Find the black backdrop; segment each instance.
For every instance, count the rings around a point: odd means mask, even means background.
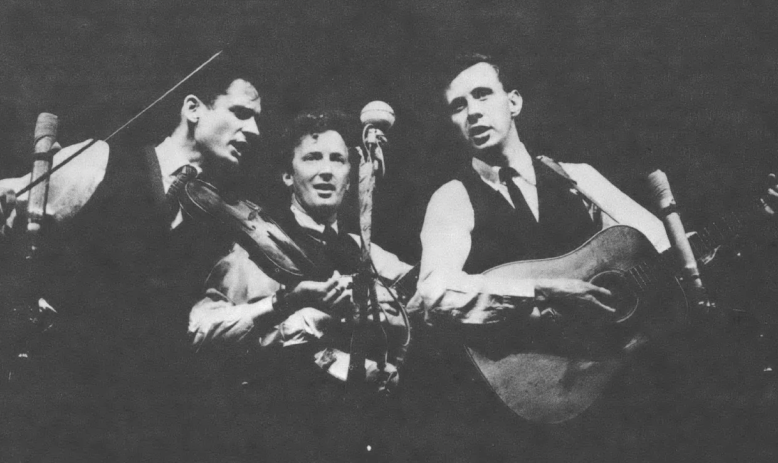
[[[264,143],[253,168],[264,166],[284,117],[306,107],[331,106],[356,111],[375,98],[389,102],[398,114],[388,155],[388,177],[383,181],[376,211],[376,239],[409,260],[418,259],[418,233],[430,193],[451,175],[461,161],[440,112],[430,64],[436,57],[462,46],[489,49],[515,57],[521,69],[520,90],[526,103],[519,119],[520,135],[533,153],[547,153],[562,161],[589,162],[642,203],[649,202],[641,178],[657,166],[666,170],[689,223],[700,221],[721,205],[761,188],[766,172],[775,167],[778,92],[776,88],[778,7],[766,0],[547,1],[469,0],[396,1],[202,0],[57,0],[39,1],[5,0],[0,5],[0,130],[3,151],[0,175],[25,170],[35,116],[44,109],[62,116],[60,139],[65,143],[107,134],[214,52],[232,43],[240,56],[258,67],[269,88],[263,115]],[[264,178],[258,190],[272,190]]]
[[[91,137],[104,137],[211,55],[231,43],[234,53],[256,66],[267,87],[262,120],[263,142],[250,169],[257,173],[249,189],[274,202],[281,193],[270,184],[267,166],[284,120],[302,108],[331,106],[358,112],[365,103],[379,98],[392,104],[398,121],[389,134],[393,145],[387,150],[388,174],[381,187],[375,210],[375,240],[411,262],[419,258],[418,234],[428,196],[462,163],[441,113],[431,65],[437,57],[460,47],[489,49],[515,57],[521,71],[519,82],[525,105],[518,121],[520,136],[534,154],[546,153],[562,161],[586,162],[595,166],[623,190],[649,206],[643,176],[657,167],[667,172],[689,225],[704,221],[712,213],[763,188],[766,172],[777,170],[778,86],[778,5],[768,0],[524,0],[396,0],[392,1],[210,0],[2,0],[0,12],[0,177],[27,170],[33,127],[37,113],[48,110],[61,116],[60,140],[65,144]],[[775,455],[774,437],[768,428],[775,420],[773,406],[759,416],[731,411],[720,415],[733,423],[719,434],[711,434],[706,442],[737,440],[741,449],[760,439],[752,454]],[[136,136],[152,139],[153,117],[136,125]],[[695,404],[688,404],[677,416],[696,416]]]

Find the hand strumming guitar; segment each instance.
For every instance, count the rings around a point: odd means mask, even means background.
[[[558,302],[568,303],[576,307],[589,308],[614,313],[614,309],[602,303],[600,299],[613,296],[609,290],[578,279],[555,278],[553,279],[539,279],[535,280],[535,285],[536,299],[541,301]]]
[[[324,282],[314,281],[302,281],[287,291],[283,298],[283,302],[289,311],[293,311],[307,307],[314,307],[331,314],[334,311],[342,310],[351,305],[352,301],[352,276],[342,276],[336,270],[331,278]]]

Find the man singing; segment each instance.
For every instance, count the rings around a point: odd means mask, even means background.
[[[186,317],[208,269],[229,244],[191,221],[181,211],[173,189],[199,174],[215,184],[226,185],[236,177],[242,159],[250,155],[259,135],[260,96],[247,70],[222,56],[185,83],[176,106],[172,132],[157,146],[139,147],[124,143],[97,142],[51,177],[47,213],[52,219],[46,234],[38,290],[60,313],[56,324],[38,360],[37,384],[50,388],[35,392],[47,400],[28,398],[18,402],[27,407],[19,413],[36,424],[37,433],[29,445],[30,459],[38,461],[174,461],[183,458],[186,391],[181,389]],[[17,213],[7,207],[15,201],[9,191],[20,191],[29,177],[2,180],[7,228],[13,228]],[[55,166],[88,142],[62,149],[54,158]]]
[[[459,175],[436,191],[428,205],[421,234],[422,252],[419,287],[408,309],[423,312],[426,323],[434,327],[433,338],[451,332],[461,342],[469,334],[481,335],[481,341],[498,346],[502,335],[536,346],[555,341],[546,331],[558,314],[552,310],[541,310],[542,303],[568,307],[579,314],[597,316],[610,313],[609,290],[581,280],[567,278],[504,280],[481,275],[485,270],[514,261],[558,257],[577,248],[600,230],[618,222],[640,229],[659,251],[670,246],[660,221],[612,185],[589,165],[545,163],[533,158],[522,143],[515,122],[522,109],[523,100],[503,66],[490,56],[474,54],[459,56],[445,74],[443,91],[450,118],[471,161]],[[425,336],[418,336],[414,365],[416,401],[432,403],[419,418],[422,428],[449,432],[449,439],[429,439],[421,445],[431,447],[443,461],[510,461],[536,457],[565,447],[542,441],[550,438],[541,428],[516,426],[519,420],[494,407],[490,397],[481,401],[469,393],[482,387],[481,378],[467,375],[468,362],[442,361],[439,353],[424,343]],[[509,322],[516,330],[491,330]]]

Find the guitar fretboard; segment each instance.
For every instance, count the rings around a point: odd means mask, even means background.
[[[726,213],[699,230],[689,238],[690,245],[698,263],[702,263],[714,253],[718,247],[734,239],[745,231],[761,214],[761,204],[754,203],[740,209]],[[628,280],[633,289],[638,293],[643,293],[653,290],[662,282],[667,281],[668,276],[673,276],[676,272],[670,270],[674,268],[675,257],[668,249],[655,258],[643,261],[631,268],[626,272],[629,276]]]

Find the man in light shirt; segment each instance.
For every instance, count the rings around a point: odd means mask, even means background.
[[[351,333],[349,321],[353,312],[351,281],[360,261],[360,237],[345,232],[339,218],[345,195],[349,188],[352,160],[347,144],[354,143],[356,122],[337,112],[325,111],[300,114],[292,123],[283,148],[283,182],[292,194],[288,209],[277,214],[279,224],[317,265],[319,275],[305,275],[304,281],[284,285],[251,259],[247,251],[238,245],[213,268],[205,284],[205,294],[190,312],[189,331],[193,347],[198,353],[221,352],[233,364],[248,353],[253,360],[251,368],[242,368],[234,382],[242,382],[246,396],[255,398],[237,408],[254,423],[240,426],[230,438],[242,435],[256,447],[255,453],[240,455],[248,459],[263,457],[269,461],[368,461],[367,444],[375,455],[382,445],[383,432],[375,432],[362,444],[364,426],[399,426],[399,422],[386,423],[387,416],[373,415],[366,407],[363,412],[374,417],[350,416],[348,406],[343,403],[343,371],[336,371],[348,364],[348,358],[332,365],[322,355],[328,349],[334,349],[338,356],[350,351]],[[377,284],[382,331],[367,354],[374,360],[385,355],[389,364],[395,364],[408,330],[399,308],[383,284]],[[378,277],[385,285],[396,280],[411,268],[393,255],[372,243],[371,256]],[[374,362],[367,367],[371,380],[379,374]],[[241,446],[233,448],[240,454]]]
[[[502,461],[507,458],[542,460],[578,447],[547,445],[565,434],[545,434],[544,428],[528,426],[499,406],[466,357],[457,355],[465,339],[493,347],[496,359],[519,343],[532,351],[558,353],[553,343],[559,340],[556,319],[570,315],[596,317],[613,313],[610,290],[575,278],[498,279],[481,274],[488,269],[510,262],[558,257],[576,249],[602,229],[619,222],[641,230],[658,251],[670,246],[661,222],[586,164],[561,164],[562,172],[531,156],[520,138],[515,120],[521,113],[523,101],[504,65],[489,56],[474,54],[458,56],[444,76],[443,93],[452,123],[471,161],[458,175],[435,192],[428,205],[421,234],[422,252],[419,288],[408,309],[422,315],[426,324],[433,329],[417,330],[409,364],[412,401],[431,404],[418,418],[422,428],[449,436],[445,439],[428,439],[417,445],[430,447],[441,456],[439,461]],[[564,307],[566,311],[545,309],[545,305]],[[590,428],[591,435],[597,438],[596,428]],[[582,460],[596,457],[580,454]],[[613,449],[601,449],[603,456]]]

